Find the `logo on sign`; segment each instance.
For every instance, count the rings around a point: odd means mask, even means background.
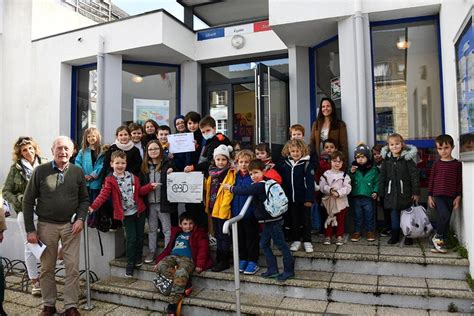
[[[182,184],[173,184],[171,188],[174,193],[184,193],[188,192],[188,185],[184,183]]]

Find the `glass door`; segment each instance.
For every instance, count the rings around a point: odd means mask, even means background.
[[[256,144],[263,142],[268,143],[272,152],[272,157],[276,160],[281,154],[281,149],[288,139],[289,117],[289,107],[288,76],[279,72],[272,68],[259,62],[255,70],[255,107],[257,131],[255,137]]]

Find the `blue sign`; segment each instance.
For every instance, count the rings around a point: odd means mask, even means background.
[[[224,28],[218,28],[209,30],[203,31],[201,31],[197,33],[197,37],[198,41],[206,40],[211,39],[217,38],[224,37]]]

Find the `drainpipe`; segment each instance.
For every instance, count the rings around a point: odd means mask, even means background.
[[[98,49],[97,58],[97,87],[98,93],[97,91],[96,110],[96,122],[98,130],[104,135],[103,127],[104,99],[105,75],[104,47],[105,41],[102,35],[99,35]]]
[[[358,136],[360,141],[368,142],[367,107],[368,106],[367,99],[366,76],[365,51],[364,30],[364,21],[362,13],[362,0],[354,0],[355,13],[353,19],[354,19],[355,29],[356,67],[357,75],[356,73],[357,89],[357,120],[358,118],[357,130]]]

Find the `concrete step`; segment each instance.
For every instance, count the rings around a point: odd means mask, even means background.
[[[241,305],[242,315],[324,315],[328,314],[375,315],[448,315],[448,313],[433,310],[398,308],[394,307],[334,302],[324,300],[292,298],[279,293],[263,294],[241,293]],[[168,303],[168,298],[161,295],[155,290],[153,284],[149,281],[122,278],[118,277],[110,277],[92,285],[92,295],[94,299],[106,302],[154,311],[164,312]],[[235,315],[235,303],[234,292],[217,289],[207,289],[201,288],[195,284],[191,295],[183,300],[182,314],[195,316],[206,315]]]
[[[272,296],[277,295],[299,299],[310,299],[330,302],[353,303],[380,306],[387,306],[403,308],[429,309],[434,310],[447,311],[449,304],[454,303],[461,312],[470,312],[474,296],[465,280],[451,280],[431,278],[389,276],[336,272],[297,270],[295,279],[288,280],[283,284],[275,280],[264,279],[258,275],[241,275],[241,292],[249,294],[255,294]],[[223,272],[217,273],[209,271],[193,275],[193,285],[199,288],[206,289],[222,290],[232,292],[234,288],[234,278],[232,268]],[[156,274],[152,271],[152,265],[145,265],[135,271],[134,277],[141,281],[150,282]],[[124,277],[126,261],[118,259],[110,262],[111,276],[118,277]]]

